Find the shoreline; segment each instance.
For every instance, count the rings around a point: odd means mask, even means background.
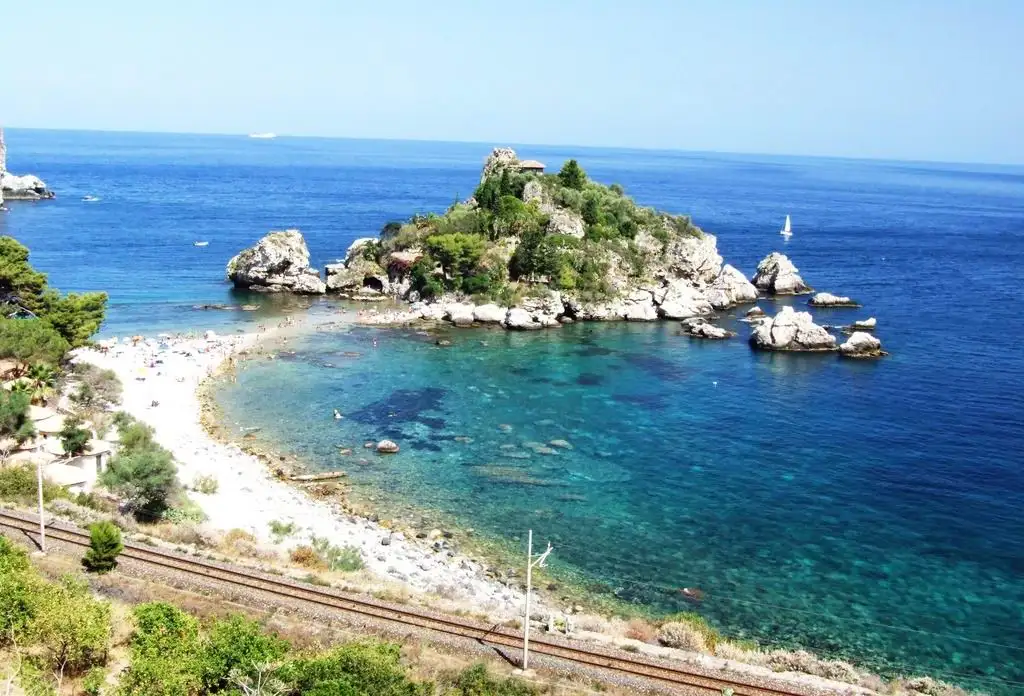
[[[333,545],[358,547],[367,570],[381,580],[399,583],[413,591],[471,603],[473,608],[507,621],[522,614],[524,593],[484,576],[485,566],[457,552],[450,556],[444,545],[437,551],[369,519],[343,510],[337,502],[316,500],[298,487],[276,478],[264,460],[243,450],[240,444],[216,440],[205,428],[204,389],[220,370],[256,352],[265,352],[306,330],[315,330],[316,323],[305,317],[264,331],[219,335],[208,332],[197,338],[177,337],[117,345],[104,354],[94,349],[79,350],[74,359],[115,371],[123,386],[121,409],[154,428],[156,441],[173,453],[178,467],[178,481],[187,488],[199,476],[213,476],[218,482],[216,493],[188,492],[207,517],[200,526],[223,532],[239,528],[255,536],[261,545],[284,550],[310,541],[311,535],[329,539]],[[296,532],[276,545],[270,521],[295,524]]]

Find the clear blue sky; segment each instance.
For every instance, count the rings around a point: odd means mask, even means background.
[[[26,3],[8,0],[0,11],[0,40],[5,68],[0,73],[0,123],[20,127],[234,133],[271,130],[282,134],[521,143],[568,144],[961,161],[1024,163],[1024,0],[478,0],[175,0],[52,0]]]

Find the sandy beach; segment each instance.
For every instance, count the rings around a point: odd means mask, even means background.
[[[522,614],[523,594],[485,577],[480,563],[443,549],[438,551],[364,518],[345,513],[334,504],[314,499],[274,477],[263,462],[234,444],[218,442],[207,433],[201,422],[200,386],[232,356],[284,339],[284,334],[303,330],[302,321],[260,332],[220,336],[208,331],[198,337],[160,335],[134,343],[123,338],[104,352],[97,349],[81,349],[75,358],[115,372],[123,383],[123,410],[154,427],[156,440],[175,455],[181,484],[188,486],[199,476],[212,476],[218,481],[217,493],[206,494],[190,491],[189,496],[201,507],[207,518],[203,526],[220,531],[243,529],[267,545],[274,545],[269,525],[272,520],[294,524],[299,530],[276,547],[285,549],[309,542],[311,535],[328,538],[332,544],[359,548],[368,569],[385,580],[397,581],[418,592],[431,593],[472,604],[475,609],[502,619]]]

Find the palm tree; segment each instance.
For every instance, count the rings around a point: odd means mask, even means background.
[[[56,372],[54,368],[44,363],[36,363],[29,368],[26,375],[29,388],[31,392],[33,403],[44,403],[53,390],[56,380]]]

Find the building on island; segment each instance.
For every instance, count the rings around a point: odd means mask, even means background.
[[[518,168],[520,172],[527,173],[544,174],[545,165],[537,160],[523,160],[518,163]]]

